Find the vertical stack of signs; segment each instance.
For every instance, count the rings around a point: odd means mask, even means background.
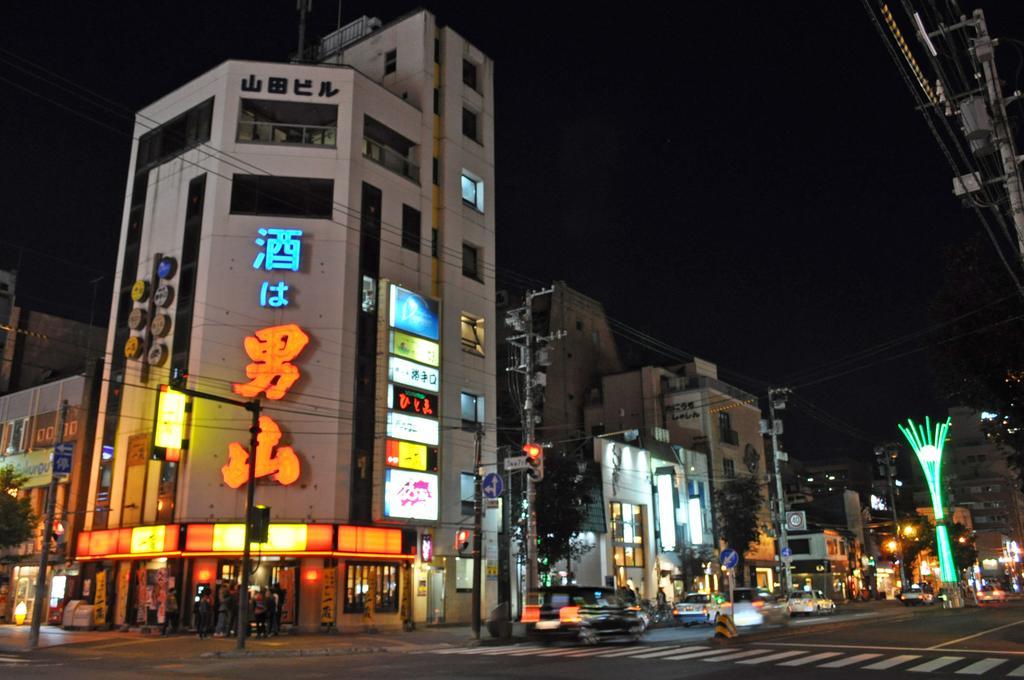
[[[392,284],[389,291],[387,422],[385,462],[384,516],[388,518],[434,521],[438,519],[439,497],[439,482],[438,469],[440,429],[439,411],[440,375],[440,325],[439,302]]]

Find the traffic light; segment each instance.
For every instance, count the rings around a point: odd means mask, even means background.
[[[263,505],[257,505],[252,508],[250,524],[250,543],[267,543],[269,539],[270,513],[270,507]]]
[[[467,529],[457,529],[455,536],[455,548],[459,554],[465,553],[469,548],[471,535],[471,531]]]
[[[527,458],[527,461],[529,465],[528,472],[530,476],[534,481],[538,481],[542,480],[544,474],[543,461],[543,450],[541,445],[536,443],[527,443],[523,445],[522,449]]]

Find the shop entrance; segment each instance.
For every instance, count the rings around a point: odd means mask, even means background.
[[[429,624],[440,624],[445,622],[444,612],[445,590],[445,570],[442,568],[437,568],[431,567],[428,578],[428,599],[427,620]]]
[[[280,608],[280,624],[294,625],[297,621],[298,606],[299,564],[298,559],[270,558],[263,558],[257,564],[249,579],[250,594],[263,589],[276,593]],[[240,585],[241,561],[221,560],[218,566],[218,585],[226,585],[233,583]]]

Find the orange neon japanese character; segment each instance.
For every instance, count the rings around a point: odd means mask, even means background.
[[[255,478],[269,477],[285,486],[292,484],[300,477],[300,463],[297,455],[291,446],[277,446],[282,436],[280,426],[269,416],[262,415],[259,419],[260,432],[257,439]],[[249,453],[239,442],[232,442],[229,446],[229,462],[221,468],[223,480],[229,487],[238,489],[248,481],[249,466]]]
[[[254,336],[247,336],[244,341],[245,350],[253,362],[246,367],[246,374],[252,381],[244,384],[238,383],[233,385],[234,392],[246,397],[255,397],[263,391],[269,400],[280,400],[300,377],[300,369],[289,362],[297,357],[309,342],[309,337],[295,323],[256,330]]]

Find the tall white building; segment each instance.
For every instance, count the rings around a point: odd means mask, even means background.
[[[159,624],[171,585],[189,602],[199,589],[237,580],[248,471],[249,414],[241,408],[204,399],[190,400],[180,450],[153,441],[159,386],[184,373],[190,388],[240,400],[259,398],[264,408],[256,460],[256,502],[271,507],[270,541],[253,554],[260,560],[254,584],[281,587],[285,621],[304,628],[357,626],[372,599],[377,623],[469,620],[469,561],[457,556],[455,532],[472,524],[465,483],[473,467],[475,429],[484,425],[483,457],[494,458],[494,157],[492,61],[425,10],[384,25],[366,16],[322,40],[314,64],[227,61],[140,111],[136,121],[107,348],[109,356],[95,446],[87,530],[76,545],[100,625]],[[486,539],[485,603],[494,602],[496,555],[493,532]]]

